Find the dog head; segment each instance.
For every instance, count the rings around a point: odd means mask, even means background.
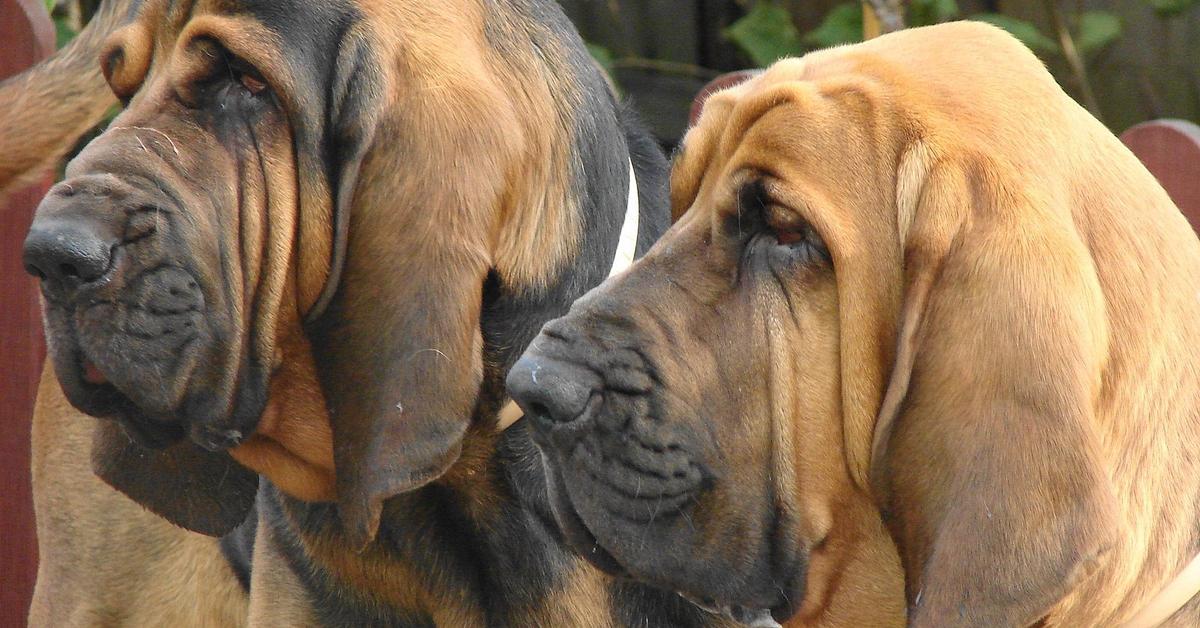
[[[859,626],[901,620],[907,596],[910,625],[1025,625],[1039,619],[1094,563],[1114,534],[1113,496],[1098,451],[1092,416],[1105,349],[1104,307],[1089,255],[1062,195],[1071,185],[1071,158],[1116,140],[1065,96],[1032,53],[997,29],[972,23],[913,30],[776,64],[765,74],[710,98],[675,163],[671,199],[679,220],[643,260],[578,301],[567,317],[549,323],[508,377],[510,391],[534,421],[550,479],[557,518],[580,552],[603,565],[743,617],[857,617]],[[1120,168],[1141,168],[1126,152]]]
[[[504,294],[544,295],[579,249],[583,176],[575,162],[579,142],[598,133],[580,124],[616,124],[611,98],[603,103],[609,119],[593,118],[579,82],[592,81],[593,93],[609,93],[581,44],[562,39],[563,22],[516,14],[530,7],[488,8],[467,0],[433,9],[423,2],[229,2],[146,0],[130,24],[112,35],[102,58],[105,77],[127,108],[74,161],[40,207],[25,246],[26,266],[42,280],[50,353],[66,395],[80,410],[116,419],[124,431],[103,427],[95,461],[104,477],[178,523],[208,531],[227,529],[253,497],[253,475],[231,464],[227,453],[298,498],[338,501],[341,519],[359,543],[373,536],[383,499],[439,477],[456,459],[476,409],[498,405],[502,386],[483,387],[500,365],[486,364],[480,319],[486,284],[492,280]],[[625,138],[618,137],[595,151],[627,181]]]

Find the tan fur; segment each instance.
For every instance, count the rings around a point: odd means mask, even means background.
[[[917,29],[780,63],[758,78],[714,96],[689,135],[673,176],[676,229],[640,264],[680,267],[683,253],[735,206],[733,192],[749,172],[767,173],[770,198],[812,225],[829,248],[836,285],[808,279],[784,285],[799,328],[767,318],[775,376],[765,393],[783,413],[777,450],[794,457],[795,473],[775,472],[798,497],[804,539],[815,544],[805,603],[790,625],[877,625],[901,623],[904,601],[892,597],[905,584],[909,625],[1117,625],[1142,607],[1197,551],[1198,462],[1189,449],[1200,435],[1200,366],[1193,348],[1200,342],[1200,244],[1156,181],[1110,132],[1062,93],[1035,57],[995,28],[964,23]],[[1198,612],[1194,601],[1168,625],[1195,625]],[[872,592],[887,594],[868,605]]]
[[[103,42],[110,32],[122,22],[133,0],[107,0],[102,6],[93,20],[67,47],[28,71],[0,82],[0,199],[9,191],[31,182],[55,165],[83,134],[96,125],[116,101],[101,76],[98,58]]]
[[[408,572],[401,563],[391,560],[372,547],[359,554],[348,553],[344,544],[334,537],[307,538],[305,552],[312,561],[327,568],[351,589],[385,604],[427,613],[437,626],[474,626],[486,623],[482,609],[469,607],[461,599],[404,585],[420,578]],[[267,525],[260,525],[257,539],[248,626],[265,628],[283,625],[294,626],[316,625],[309,600],[302,586],[272,543]],[[554,599],[535,609],[531,609],[527,619],[533,626],[584,626],[602,628],[612,626],[613,613],[609,603],[609,577],[581,563],[578,568],[572,570],[571,580]]]
[[[454,237],[484,238],[477,245],[505,279],[516,285],[542,286],[576,250],[579,227],[574,195],[564,174],[572,164],[571,112],[576,110],[580,97],[566,81],[543,81],[542,76],[564,66],[563,53],[554,46],[540,49],[541,58],[530,58],[525,49],[501,50],[486,40],[485,29],[495,29],[497,38],[523,38],[543,27],[488,13],[478,0],[455,0],[452,6],[443,4],[361,2],[384,56],[395,59],[395,66],[388,69],[391,81],[405,81],[389,88],[398,111],[408,107],[418,117],[405,123],[421,130],[418,149],[424,157],[420,166],[434,181],[451,175],[468,179],[444,189],[477,190],[492,197],[460,200],[469,208],[490,210],[484,216],[464,216],[465,220],[443,230]],[[479,147],[471,169],[454,161],[463,145]],[[462,124],[466,121],[485,118],[493,121],[485,127]]]
[[[272,392],[256,433],[247,441],[229,452],[238,462],[268,477],[285,492],[307,501],[333,501],[335,497],[335,481],[331,433],[309,346],[299,332],[286,336],[281,343],[278,369],[271,384]]]
[[[63,397],[49,367],[43,373],[33,424],[33,479],[40,561],[29,619],[30,627],[41,628],[108,626],[174,626],[204,628],[244,626],[248,599],[213,539],[175,527],[109,487],[93,475],[85,453],[89,450],[96,419],[78,413]]]
[[[264,523],[260,514],[260,523],[257,528],[255,543],[256,549],[252,574],[247,626],[253,627],[272,628],[276,626],[288,626],[305,627],[318,625],[315,612],[301,584],[280,553],[271,550],[275,541],[269,526]]]
[[[43,373],[33,420],[33,483],[40,561],[28,625],[35,627],[68,627],[134,625],[171,625],[203,628],[244,625],[246,597],[213,539],[182,530],[151,514],[95,477],[87,461],[95,422],[67,404],[48,364]],[[0,83],[0,196],[43,174],[117,102],[100,72],[106,36],[122,22],[132,2],[125,0],[106,0],[95,18],[70,45],[29,71]]]

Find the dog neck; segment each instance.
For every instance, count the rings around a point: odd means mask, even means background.
[[[634,261],[639,230],[639,218],[640,212],[637,182],[632,160],[628,161],[629,175],[628,196],[626,210],[613,261],[608,277],[612,277],[623,272],[631,266]],[[501,409],[498,416],[496,431],[503,431],[510,427],[524,415],[515,402],[509,399]]]

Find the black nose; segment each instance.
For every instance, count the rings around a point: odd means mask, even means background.
[[[525,413],[535,419],[535,423],[542,422],[565,424],[579,419],[585,412],[592,396],[599,388],[600,381],[597,375],[589,369],[563,361],[547,358],[543,356],[526,354],[511,369],[506,381],[509,394]]]
[[[87,220],[63,217],[43,221],[35,220],[24,243],[23,261],[26,271],[42,280],[51,280],[65,284],[92,282],[104,276],[109,269],[115,242],[106,237]]]

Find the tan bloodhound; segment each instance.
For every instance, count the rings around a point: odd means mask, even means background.
[[[96,478],[87,460],[95,422],[70,406],[47,366],[41,385],[33,423],[33,480],[40,562],[36,589],[29,616],[29,626],[238,626],[245,622],[247,597],[215,540],[177,527],[150,513]],[[116,102],[101,73],[97,57],[108,34],[129,18],[133,0],[106,0],[81,34],[52,57],[28,71],[0,82],[0,197],[53,166]]]
[[[91,461],[98,476],[174,524],[216,536],[231,564],[249,573],[249,623],[257,625],[530,626],[725,625],[674,593],[609,577],[569,550],[553,522],[540,457],[521,419],[506,430],[504,374],[542,324],[649,246],[669,223],[666,162],[654,141],[621,105],[558,6],[548,0],[391,0],[143,0],[129,23],[110,36],[100,56],[106,82],[127,107],[105,132],[82,151],[40,206],[24,247],[25,266],[41,280],[50,357],[67,401],[99,420]]]
[[[549,323],[508,377],[509,390],[526,411],[548,466],[555,516],[573,545],[606,569],[672,590],[751,623],[799,626],[1106,626],[1200,626],[1200,601],[1191,565],[1200,543],[1200,247],[1196,236],[1154,178],[1108,130],[1063,93],[1039,61],[1012,37],[989,25],[956,23],[906,31],[776,64],[760,77],[711,97],[675,163],[671,189],[677,223],[641,261],[577,302],[566,317]]]

